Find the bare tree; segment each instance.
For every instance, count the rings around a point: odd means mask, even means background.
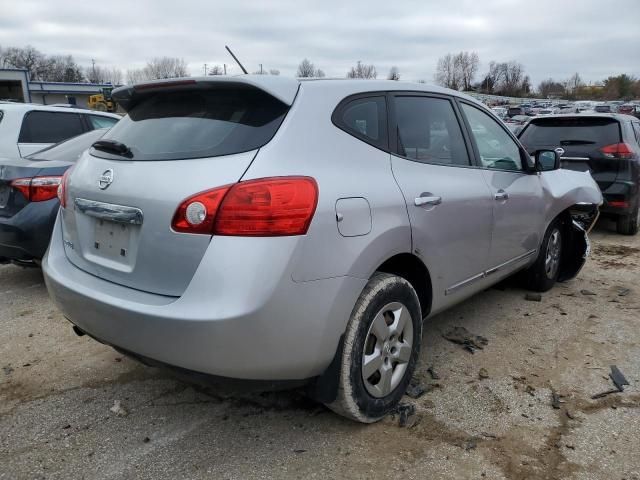
[[[359,60],[356,65],[350,69],[347,73],[347,78],[372,79],[377,78],[377,72],[375,66],[371,64],[364,64]]]
[[[298,66],[296,77],[301,78],[305,78],[316,77],[320,78],[325,76],[324,72],[320,69],[315,67],[313,63],[306,58],[301,61],[301,62]]]
[[[148,62],[144,69],[148,79],[161,79],[183,77],[189,76],[188,72],[187,65],[184,59],[175,57],[168,57],[157,57]]]
[[[126,75],[126,81],[128,85],[131,85],[150,80],[148,79],[144,69],[128,69]]]
[[[439,57],[436,70],[434,77],[436,83],[447,88],[458,90],[460,86],[460,82],[458,64],[455,56],[449,53],[443,57]]]
[[[475,52],[469,52],[463,51],[458,54],[454,62],[458,70],[457,75],[460,81],[463,90],[470,90],[472,85],[473,80],[477,72],[479,64],[479,55]]]
[[[392,66],[387,77],[388,80],[399,81],[400,79],[400,74],[398,69],[396,66]]]
[[[518,62],[513,60],[502,64],[503,74],[502,72],[503,79],[502,92],[508,95],[516,95],[522,92],[523,88],[523,82],[525,79],[524,66]]]
[[[114,85],[118,85],[122,84],[123,75],[121,70],[116,67],[108,68],[93,65],[93,66],[86,69],[86,73],[87,79],[90,83],[110,83]]]
[[[3,67],[17,68],[27,70],[31,80],[39,80],[45,60],[45,56],[40,51],[29,45],[23,48],[10,47],[3,50]]]
[[[574,95],[584,84],[579,74],[577,72],[571,76],[565,83],[566,89],[570,95]]]
[[[214,75],[212,76],[220,75],[224,75],[224,68],[221,66],[216,64],[208,71],[208,75]]]

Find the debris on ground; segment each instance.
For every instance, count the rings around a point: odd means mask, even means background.
[[[150,438],[147,436],[145,437],[144,437],[143,441],[144,443],[148,443],[150,442]]]
[[[560,409],[561,404],[561,400],[560,396],[556,391],[552,390],[551,393],[552,398],[551,403],[552,407],[555,409]]]
[[[438,380],[440,379],[439,375],[435,372],[434,368],[432,366],[427,368],[427,371],[433,380]]]
[[[527,385],[525,388],[525,392],[531,396],[535,396],[535,387],[531,386],[532,385]]]
[[[538,293],[527,293],[525,296],[525,300],[530,301],[540,302],[542,299],[542,295]]]
[[[418,384],[411,383],[407,388],[405,393],[411,398],[413,399],[417,399],[423,395],[425,392],[426,394],[426,389],[421,386],[422,385]]]
[[[473,354],[478,349],[482,350],[488,343],[488,339],[479,335],[473,335],[464,327],[455,326],[448,330],[442,337],[452,342],[463,346],[463,348]]]
[[[304,449],[295,449],[294,448],[293,453],[299,454],[304,453],[308,450]]]
[[[13,366],[12,368],[10,364],[8,365],[1,367],[6,375],[9,375],[14,371]]]
[[[115,415],[123,417],[128,415],[128,411],[123,407],[120,400],[114,400],[114,404],[113,405],[110,409],[110,411],[114,413]]]
[[[487,370],[484,368],[480,368],[478,374],[479,379],[485,379],[489,378],[489,374]]]
[[[583,289],[579,292],[583,295],[588,296],[593,296],[597,295],[596,293],[586,289]]]
[[[465,443],[464,447],[465,451],[469,451],[476,448],[478,443],[477,439],[473,437],[470,437]]]
[[[624,386],[630,384],[616,365],[610,365],[611,371],[609,376],[614,384],[620,392],[624,392]]]
[[[597,399],[602,398],[608,395],[621,392],[617,389],[611,389],[591,396],[591,399]]]
[[[415,406],[412,404],[407,404],[401,403],[395,408],[399,415],[399,426],[402,427],[411,428],[418,423],[418,417],[415,410]]]
[[[618,290],[618,296],[626,296],[632,291],[628,288],[620,287]]]

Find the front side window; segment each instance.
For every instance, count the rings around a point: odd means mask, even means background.
[[[355,99],[338,109],[334,117],[334,121],[338,127],[355,136],[375,146],[382,148],[387,148],[387,130],[386,125],[387,121],[386,104],[385,98],[381,96],[375,96],[373,97],[359,98]]]
[[[485,168],[503,170],[522,171],[523,169],[519,146],[503,128],[490,116],[479,109],[468,104],[462,103],[462,107],[468,122],[480,156],[481,165]]]
[[[30,111],[24,117],[19,137],[19,143],[56,143],[83,133],[84,129],[80,115],[75,113],[69,113],[45,111]]]
[[[416,96],[400,96],[395,98],[395,108],[397,127],[397,154],[410,159],[426,163],[466,166],[471,165],[461,129],[450,101],[446,99]]]

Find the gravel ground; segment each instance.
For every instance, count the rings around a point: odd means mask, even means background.
[[[592,234],[593,255],[578,278],[543,295],[541,302],[524,301],[525,292],[509,284],[488,290],[428,322],[424,331],[423,352],[416,376],[428,392],[417,399],[405,398],[415,409],[408,426],[400,427],[397,416],[368,427],[344,420],[295,392],[249,394],[208,388],[179,381],[164,371],[145,367],[86,337],[77,337],[49,300],[39,270],[0,265],[0,479],[140,479],[187,478],[246,479],[378,478],[597,479],[640,480],[640,286],[637,281],[640,261],[640,237],[622,237],[601,223]],[[441,337],[453,325],[488,338],[488,345],[473,355]],[[624,391],[592,401],[591,395],[614,388],[607,374],[615,363],[631,383]],[[558,409],[552,407],[552,393],[559,395]]]

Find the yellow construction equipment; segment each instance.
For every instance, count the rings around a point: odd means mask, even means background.
[[[102,88],[102,93],[89,96],[88,103],[88,107],[93,110],[109,112],[116,112],[117,108],[117,103],[112,99],[111,94],[113,87]]]

